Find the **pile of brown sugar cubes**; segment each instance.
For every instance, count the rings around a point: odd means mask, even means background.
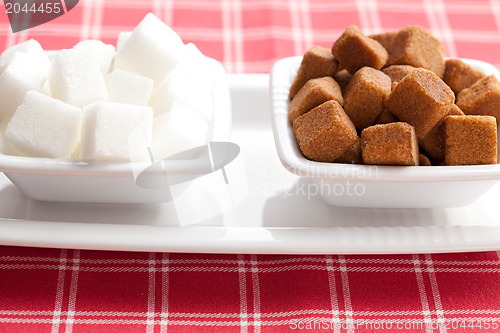
[[[314,46],[305,53],[289,93],[290,97],[289,115],[299,147],[306,158],[320,162],[416,166],[497,164],[497,124],[500,120],[500,83],[494,75],[487,76],[458,59],[445,60],[443,43],[420,26],[409,26],[399,31],[366,36],[355,26],[350,26],[335,42],[331,50],[320,46]]]

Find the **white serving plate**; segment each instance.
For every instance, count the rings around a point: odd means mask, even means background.
[[[146,188],[138,185],[136,180],[140,172],[151,166],[151,162],[133,162],[92,161],[16,156],[1,153],[9,149],[0,133],[0,170],[27,196],[36,200],[63,202],[116,203],[149,203],[170,201],[175,198],[190,184],[190,180],[177,185],[177,190],[171,191],[160,188]],[[213,66],[214,72],[214,84],[212,93],[214,114],[210,125],[208,137],[208,142],[222,142],[229,141],[231,130],[231,109],[229,89],[225,72],[221,64],[213,59],[207,58],[207,65]],[[200,167],[193,157],[189,158],[176,160],[168,162],[169,178],[179,178],[190,175],[193,170]],[[165,181],[161,168],[155,173],[149,173],[149,177],[154,178],[157,183]]]
[[[7,245],[109,250],[215,253],[300,254],[365,254],[454,252],[500,250],[500,208],[497,203],[500,196],[500,186],[495,186],[473,204],[464,207],[440,209],[387,209],[336,207],[325,204],[318,195],[307,191],[311,180],[290,173],[282,165],[277,155],[270,123],[268,75],[229,75],[233,109],[233,129],[231,141],[239,145],[248,187],[247,196],[238,199],[232,191],[230,198],[234,201],[227,205],[224,213],[182,227],[172,203],[135,205],[119,204],[83,204],[40,202],[27,198],[7,178],[0,174],[0,244]],[[205,196],[198,193],[199,187],[194,183],[185,193],[191,194],[186,201],[196,208],[202,206]],[[229,173],[230,185],[233,179]]]
[[[279,156],[286,169],[297,175],[310,178],[324,201],[331,205],[351,207],[382,208],[436,208],[462,206],[472,203],[500,180],[500,165],[462,166],[436,166],[426,167],[372,166],[335,163],[323,163],[311,161],[305,158],[299,148],[288,116],[289,100],[288,93],[301,61],[302,57],[289,57],[276,62],[271,71],[271,87],[272,125]],[[496,75],[500,80],[500,74],[494,66],[478,60],[462,59],[476,69],[488,75]]]

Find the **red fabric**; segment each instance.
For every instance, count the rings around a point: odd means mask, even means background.
[[[370,256],[322,256],[222,255],[114,252],[8,247],[0,247],[0,332],[191,332],[288,332],[292,331],[323,332],[500,332],[500,255],[495,252],[453,254]],[[327,0],[234,0],[133,1],[119,0],[82,0],[74,9],[54,21],[21,33],[11,34],[4,8],[0,6],[0,50],[30,38],[38,39],[46,49],[58,49],[72,46],[81,39],[94,38],[115,44],[118,32],[132,29],[146,13],[152,11],[178,32],[185,42],[194,42],[204,53],[221,61],[230,73],[267,73],[273,62],[279,58],[301,54],[314,44],[330,47],[335,38],[350,24],[358,24],[366,34],[397,29],[413,23],[422,25],[444,41],[447,55],[480,59],[500,66],[500,1],[457,0],[453,1],[415,0],[407,1],[381,0],[337,1]]]
[[[500,293],[499,254],[495,252],[454,254],[371,256],[341,256],[335,255],[305,256],[238,255],[110,252],[9,247],[0,247],[0,255],[0,328],[1,332],[37,331],[68,332],[110,332],[117,331],[178,332],[201,330],[208,332],[233,331],[261,332],[320,331],[351,332],[443,332],[498,332],[500,328]]]
[[[119,32],[133,29],[146,13],[153,12],[175,30],[186,42],[193,42],[206,54],[221,61],[229,73],[268,73],[273,62],[279,58],[302,54],[313,44],[329,47],[348,25],[357,24],[367,34],[399,29],[410,24],[418,24],[428,29],[444,42],[447,56],[480,59],[500,66],[500,3],[495,0],[456,0],[452,1],[410,0],[403,1],[385,0],[334,1],[330,0],[186,0],[179,1],[163,0],[143,1],[121,0],[81,0],[75,8],[53,21],[17,34],[11,34],[3,4],[0,5],[0,50],[30,38],[38,39],[45,49],[69,48],[80,40],[90,38],[101,39],[105,42],[115,44]]]

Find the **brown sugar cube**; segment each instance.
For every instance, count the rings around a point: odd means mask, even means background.
[[[418,144],[414,129],[411,125],[403,122],[374,125],[363,130],[361,134],[362,144],[362,156],[364,164],[389,165],[393,165],[414,166],[419,164],[419,153]]]
[[[426,152],[430,156],[436,161],[440,161],[444,159],[445,149],[444,136],[444,121],[445,117],[423,138],[418,141],[420,145]],[[454,115],[465,115],[455,104],[453,104],[447,116]]]
[[[372,67],[376,69],[382,68],[385,64],[388,58],[388,54],[385,48],[378,42],[364,35],[358,27],[354,25],[352,25],[344,31],[344,32],[335,42],[332,48],[332,52],[340,64],[352,74],[353,74],[361,68],[365,66]]]
[[[334,161],[335,163],[356,164],[362,164],[361,147],[361,140],[359,137],[358,140],[346,150],[347,151]]]
[[[415,69],[415,67],[408,65],[392,65],[381,70],[386,74],[386,75],[390,77],[392,82],[394,83],[398,83],[408,74]]]
[[[351,75],[346,69],[343,69],[339,71],[334,75],[334,78],[339,85],[342,91],[343,93],[345,89],[349,82],[352,77],[352,73]]]
[[[419,26],[408,26],[398,32],[393,41],[389,52],[390,56],[387,62],[387,66],[396,65],[410,65],[416,67],[420,67],[431,70],[441,78],[443,77],[445,67],[444,56],[444,49],[443,44],[428,31]]]
[[[290,99],[295,97],[295,96],[305,83],[311,79],[334,75],[338,66],[338,62],[334,59],[333,55],[329,49],[319,46],[314,46],[307,51],[306,51],[304,55],[296,76],[289,92]]]
[[[448,114],[448,116],[453,115],[465,115],[463,111],[455,104],[453,104]]]
[[[445,62],[445,70],[443,79],[454,92],[456,94],[457,94],[464,89],[469,87],[479,80],[485,77],[486,75],[476,70],[461,60],[457,59],[447,59]]]
[[[292,100],[289,107],[289,118],[292,123],[296,118],[325,102],[332,99],[336,100],[339,104],[343,105],[343,99],[341,89],[335,80],[332,77],[328,76],[322,78],[312,79],[307,82]]]
[[[333,162],[343,154],[352,145],[359,139],[354,125],[342,108],[339,103],[333,100],[324,103],[299,117],[293,122],[293,126],[299,147],[306,158],[314,161],[323,162]]]
[[[424,138],[433,127],[443,118],[447,115],[454,102],[454,94],[450,88],[435,74],[429,70],[421,68],[416,68],[402,79],[392,91],[385,101],[385,107],[390,111],[401,121],[406,122],[415,127],[416,134],[419,139]]]
[[[419,155],[419,166],[431,166],[431,163],[428,157],[421,153]]]
[[[496,119],[491,116],[449,116],[444,119],[445,137],[445,159],[446,165],[466,165],[497,164],[497,128]]]
[[[369,35],[368,37],[373,39],[380,43],[387,51],[389,51],[391,47],[393,41],[398,32],[399,31],[390,31],[392,32],[387,32],[376,34]]]
[[[383,110],[378,118],[376,122],[376,124],[385,124],[395,122],[399,122],[399,119],[387,109],[383,109]]]
[[[499,124],[500,120],[500,84],[496,76],[490,75],[478,81],[468,88],[462,90],[457,96],[457,106],[467,115],[487,115],[494,116]]]
[[[345,90],[344,109],[354,124],[357,130],[361,131],[365,128],[374,124],[380,115],[384,107],[384,101],[391,92],[391,81],[389,77],[380,71],[370,67],[363,67],[354,74]]]

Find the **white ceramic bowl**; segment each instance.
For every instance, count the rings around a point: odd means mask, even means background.
[[[45,201],[102,203],[149,203],[170,201],[175,199],[173,192],[179,194],[183,191],[166,191],[164,187],[150,188],[138,185],[136,181],[137,170],[143,170],[152,164],[149,162],[120,162],[90,161],[12,156],[0,153],[0,169],[24,194],[33,199]],[[224,142],[229,141],[231,128],[231,107],[228,83],[223,67],[215,60],[209,59],[217,69],[214,79],[213,98],[213,105],[214,115],[211,123],[208,141],[213,142]],[[200,167],[196,155],[168,162],[169,179],[190,179],[190,175]],[[164,168],[158,168],[156,173],[148,173],[148,177],[157,177],[158,183],[164,180]],[[6,148],[5,142],[0,137],[0,151],[4,152]]]
[[[302,57],[289,57],[276,62],[271,71],[270,83],[272,111],[272,126],[278,153],[282,163],[290,172],[310,179],[309,186],[305,189],[311,195],[320,195],[326,203],[339,206],[383,208],[430,208],[462,206],[473,202],[496,183],[500,178],[500,165],[464,166],[417,166],[411,167],[389,166],[374,166],[316,162],[306,159],[301,152],[296,140],[292,126],[288,118],[289,97],[288,92],[301,62]],[[476,69],[488,75],[495,75],[500,79],[500,74],[494,66],[478,60],[461,59]]]

